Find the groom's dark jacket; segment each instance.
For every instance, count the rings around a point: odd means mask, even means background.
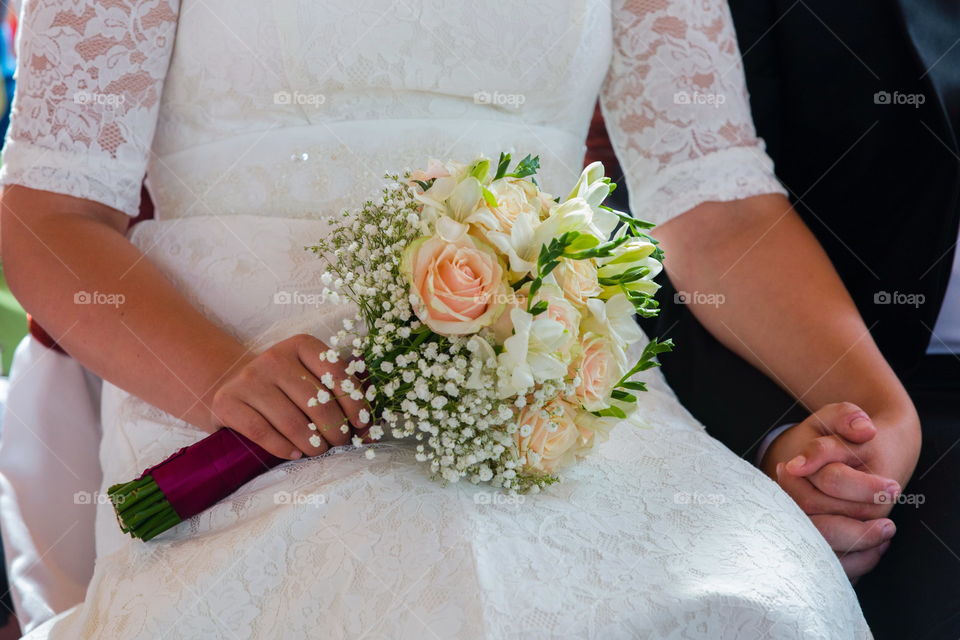
[[[960,126],[960,5],[956,0],[730,0],[745,68],[755,124],[797,211],[825,248],[884,355],[901,376],[908,375],[924,356],[946,289],[958,233],[960,174],[956,129]],[[716,436],[741,455],[751,455],[769,428],[805,417],[805,411],[767,377],[716,341],[676,299],[672,285],[664,279],[661,317],[644,323],[649,334],[673,337],[679,348],[662,358],[664,372],[684,405]]]

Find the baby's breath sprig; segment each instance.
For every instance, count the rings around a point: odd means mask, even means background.
[[[513,438],[519,428],[512,398],[503,401],[496,394],[496,366],[492,337],[483,332],[472,337],[440,336],[420,323],[414,311],[422,303],[400,275],[403,250],[418,237],[426,233],[430,221],[422,219],[421,204],[415,199],[416,189],[425,190],[431,185],[410,181],[408,174],[386,176],[388,183],[378,200],[367,201],[360,209],[330,218],[329,234],[308,249],[328,260],[328,270],[322,277],[325,298],[334,303],[348,301],[357,307],[356,317],[345,320],[343,328],[331,338],[331,348],[361,360],[368,384],[363,396],[369,404],[372,422],[370,438],[379,441],[387,429],[394,438],[416,441],[416,459],[427,464],[434,475],[446,482],[487,482],[513,492],[535,491],[558,480],[553,475],[529,473],[518,456]],[[536,167],[532,160],[524,159],[516,170],[524,172]]]

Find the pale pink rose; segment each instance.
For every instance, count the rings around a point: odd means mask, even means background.
[[[603,292],[598,281],[596,268],[592,260],[575,260],[561,259],[560,263],[552,272],[565,297],[577,306],[585,306],[587,299],[599,296]]]
[[[561,400],[555,400],[541,408],[529,407],[520,412],[518,422],[520,428],[514,437],[519,455],[526,457],[526,469],[531,471],[552,474],[575,461],[575,452],[583,447],[582,437],[591,437],[589,432],[582,433],[576,422],[576,409],[568,403]]]
[[[433,331],[442,335],[463,335],[475,333],[493,322],[502,311],[509,296],[504,270],[493,249],[475,238],[465,235],[453,243],[438,237],[417,239],[405,250],[401,270],[411,283],[412,291],[418,295],[423,305],[416,311],[418,318]]]
[[[598,411],[610,406],[610,396],[615,386],[626,372],[624,365],[625,359],[620,348],[610,338],[593,333],[586,333],[581,340],[581,356],[574,366],[573,373],[580,379],[575,391],[576,398],[587,411]]]
[[[443,163],[434,159],[430,159],[427,170],[418,170],[412,171],[409,178],[410,182],[417,181],[427,182],[432,179],[447,177],[451,175]]]

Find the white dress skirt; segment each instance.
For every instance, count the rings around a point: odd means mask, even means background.
[[[661,222],[707,200],[730,200],[781,190],[753,130],[730,15],[724,2],[556,0],[522,2],[245,0],[146,0],[134,2],[35,0],[24,7],[18,93],[1,181],[89,198],[132,214],[145,168],[159,219],[136,226],[131,239],[205,315],[247,343],[260,348],[303,330],[325,338],[346,309],[316,304],[323,264],[303,249],[325,233],[324,217],[358,205],[377,190],[383,173],[421,165],[431,158],[462,159],[508,151],[541,155],[543,188],[556,192],[573,184],[582,165],[586,130],[598,93],[629,184],[635,214]],[[654,371],[638,417],[615,427],[608,442],[548,491],[519,499],[469,485],[442,486],[430,479],[407,443],[383,442],[372,461],[350,448],[272,469],[211,509],[146,544],[121,535],[109,505],[97,505],[97,563],[84,603],[39,626],[27,638],[124,640],[166,638],[867,638],[870,634],[835,555],[806,517],[774,483],[705,433]],[[133,477],[203,434],[122,390],[105,383],[102,407],[102,488]],[[682,92],[725,96],[708,104],[676,97]]]

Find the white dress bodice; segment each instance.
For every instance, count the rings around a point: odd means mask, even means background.
[[[22,17],[19,82],[0,181],[85,198],[134,215],[145,173],[159,219],[135,226],[130,238],[196,308],[255,347],[306,329],[321,337],[336,324],[336,309],[276,295],[317,291],[321,262],[302,250],[324,228],[322,216],[359,205],[377,189],[382,173],[422,165],[429,157],[463,159],[504,150],[541,155],[541,184],[549,191],[567,188],[580,171],[588,122],[599,91],[608,128],[628,181],[635,215],[662,222],[705,201],[728,200],[781,190],[753,129],[729,10],[723,0],[495,0],[352,0],[26,0]],[[372,461],[352,449],[274,468],[212,508],[146,545],[121,535],[108,505],[97,505],[97,565],[84,602],[31,632],[29,640],[193,638],[634,638],[869,638],[855,596],[833,553],[805,515],[770,480],[706,434],[652,370],[639,418],[623,425],[561,484],[517,503],[470,485],[442,486],[430,480],[404,443],[383,443]],[[130,478],[203,434],[113,385],[105,384],[101,411],[103,488]]]
[[[751,123],[739,55],[727,8],[721,0],[698,3],[670,0],[534,0],[524,2],[358,1],[140,0],[135,2],[27,0],[21,32],[43,35],[21,40],[23,61],[13,118],[1,180],[90,199],[135,215],[144,172],[160,219],[204,215],[248,214],[300,218],[354,207],[374,191],[384,173],[423,164],[428,158],[463,158],[504,150],[541,155],[543,187],[561,189],[580,172],[587,128],[599,91],[611,135],[630,185],[636,215],[662,221],[707,200],[727,200],[780,190]]]

